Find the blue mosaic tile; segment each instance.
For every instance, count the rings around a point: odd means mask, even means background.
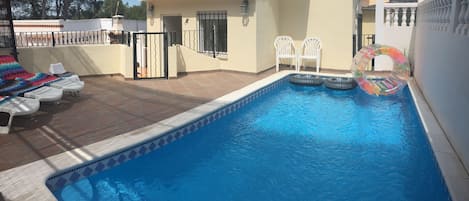
[[[103,163],[98,163],[98,164],[95,168],[95,170],[99,172],[105,169],[105,165],[101,164]]]
[[[113,167],[116,163],[116,161],[112,158],[107,162],[107,166],[109,167]]]
[[[160,139],[158,143],[158,144],[160,147],[165,145],[165,140],[164,139]]]
[[[91,175],[93,172],[93,171],[90,167],[86,167],[83,172],[83,176],[87,177]]]
[[[126,160],[126,156],[123,154],[119,156],[118,161],[120,163],[124,162]]]
[[[69,180],[72,182],[78,181],[78,180],[81,176],[78,172],[74,172],[70,177]]]
[[[64,186],[67,182],[67,179],[63,178],[65,177],[60,177],[55,184],[56,189],[57,188],[60,188]]]
[[[151,150],[155,150],[156,148],[156,147],[155,143],[151,142],[153,143],[150,143],[149,148]]]
[[[147,150],[147,148],[145,147],[141,147],[139,151],[139,152],[142,156]]]
[[[184,128],[184,135],[185,135],[189,134],[190,130],[188,125],[187,127]]]
[[[182,137],[182,133],[178,132],[177,132],[175,136],[177,139],[181,138]]]
[[[135,158],[135,157],[137,153],[133,150],[129,153],[129,156],[128,154],[129,159],[131,159]]]
[[[166,140],[168,143],[172,141],[173,137],[172,135],[168,135],[166,139]]]

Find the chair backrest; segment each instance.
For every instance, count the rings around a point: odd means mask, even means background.
[[[52,74],[61,74],[66,73],[66,69],[65,71],[64,67],[62,63],[57,63],[53,64],[50,64],[49,72]]]
[[[313,37],[309,37],[305,39],[302,44],[303,56],[306,56],[315,57],[319,55],[321,48],[321,42],[319,38]]]
[[[0,58],[0,79],[6,79],[4,80],[15,79],[18,75],[25,74],[29,74],[15,59],[13,56],[7,55],[1,55]]]
[[[276,52],[277,56],[280,55],[293,55],[295,54],[293,50],[294,46],[293,39],[289,36],[277,36],[274,42],[275,49],[276,47]]]

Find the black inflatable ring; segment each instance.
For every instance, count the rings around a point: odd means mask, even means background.
[[[350,78],[334,77],[330,77],[332,78],[327,78],[325,81],[325,86],[332,89],[345,90],[347,90],[355,88],[357,85],[357,84],[354,79]]]
[[[290,82],[295,84],[302,85],[306,85],[317,86],[321,85],[324,81],[320,76],[307,74],[298,74],[290,76]]]

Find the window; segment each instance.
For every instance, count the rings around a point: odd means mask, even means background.
[[[212,53],[215,46],[215,52],[218,54],[227,52],[227,11],[205,11],[203,12],[198,12],[197,15],[199,30],[199,50],[202,52]]]

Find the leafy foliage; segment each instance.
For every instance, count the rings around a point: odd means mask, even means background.
[[[131,6],[124,4],[122,0],[12,0],[13,17],[16,19],[78,19],[107,18],[116,14],[123,15],[128,19],[137,19],[142,20],[146,19],[146,4],[142,1],[140,5]]]

